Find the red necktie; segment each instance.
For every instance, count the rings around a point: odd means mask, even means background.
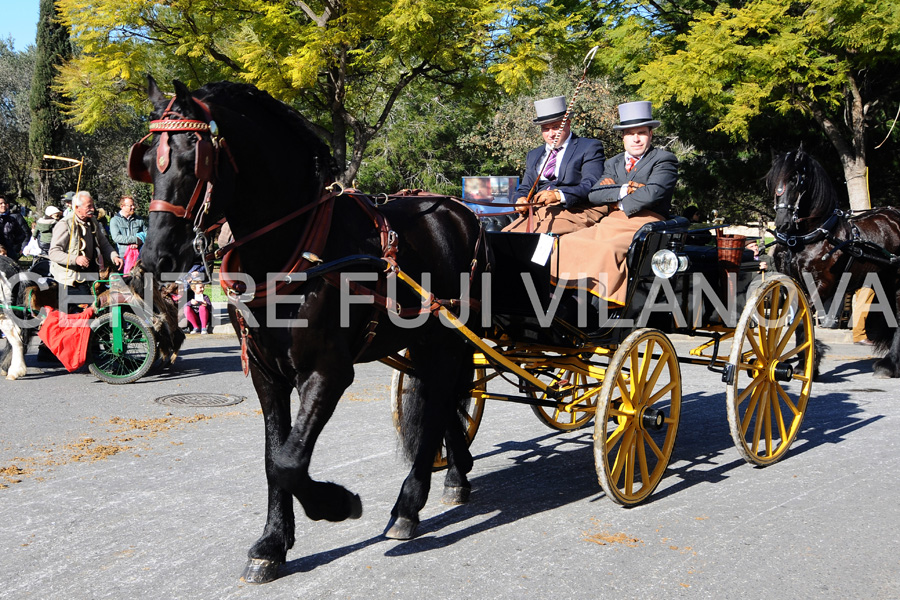
[[[626,159],[626,172],[630,172],[632,170],[638,159],[632,156],[627,156]]]

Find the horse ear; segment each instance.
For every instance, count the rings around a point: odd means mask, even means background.
[[[147,91],[148,97],[157,109],[162,110],[165,106],[167,102],[166,98],[159,88],[154,78],[149,74],[147,74],[147,78],[148,82],[147,87]]]
[[[185,84],[184,84],[178,80],[173,80],[173,83],[175,91],[176,100],[183,114],[188,117],[195,117],[194,103],[192,100],[192,94]]]

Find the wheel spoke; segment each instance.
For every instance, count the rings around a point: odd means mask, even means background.
[[[794,403],[790,397],[787,392],[780,384],[776,384],[779,395],[796,418],[800,414],[800,410]]]
[[[617,449],[610,449],[610,452],[616,451],[616,458],[613,466],[611,470],[611,479],[617,483],[627,462],[627,456],[633,446],[633,432],[632,427],[628,426]]]
[[[661,398],[666,395],[671,391],[678,386],[678,382],[670,381],[669,383],[657,392],[642,405],[647,406],[651,406],[657,402]]]
[[[738,407],[743,402],[746,397],[754,391],[763,381],[767,380],[767,375],[761,370],[748,384],[746,388],[737,396],[735,403]]]
[[[646,450],[646,445],[641,438],[638,442],[637,451],[642,485],[646,485],[650,480],[649,470],[648,468]]]
[[[773,413],[773,418],[777,425],[781,441],[788,439],[788,435],[784,420],[784,416],[781,408],[781,404],[778,400],[778,398],[784,391],[779,384],[775,385],[776,398],[774,398],[771,409]]]
[[[633,435],[629,441],[629,445],[627,449],[627,453],[625,475],[624,485],[625,489],[625,493],[629,496],[633,495],[634,491],[634,483],[636,452],[636,445],[637,441]]]
[[[647,446],[648,445],[659,460],[664,460],[665,457],[661,449],[656,444],[654,439],[650,436],[649,432],[643,431],[642,434],[644,440]]]
[[[746,436],[750,421],[759,402],[760,395],[764,393],[765,389],[765,386],[757,386],[753,392],[741,422],[741,431],[744,436]]]

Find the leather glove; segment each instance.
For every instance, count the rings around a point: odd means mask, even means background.
[[[560,193],[556,190],[544,190],[535,195],[534,201],[544,206],[559,203],[561,199]]]
[[[638,189],[642,187],[645,187],[645,184],[632,181],[629,181],[627,191],[626,193],[629,194],[633,193]]]

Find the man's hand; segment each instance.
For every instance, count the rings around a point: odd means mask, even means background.
[[[632,181],[629,181],[628,184],[627,192],[625,193],[629,194],[633,193],[638,189],[642,187],[645,187],[645,184]]]
[[[124,261],[119,257],[113,257],[112,260],[115,265],[117,269],[121,269],[124,263]]]
[[[527,197],[520,197],[515,200],[516,205],[515,210],[520,214],[525,214],[529,208],[526,206],[528,203]]]
[[[559,203],[561,200],[561,196],[559,190],[545,190],[536,194],[534,201],[539,204],[545,206]]]
[[[615,185],[616,183],[614,179],[608,177],[603,179],[598,182],[599,185]]]
[[[90,264],[89,259],[85,256],[81,255],[77,257],[74,261],[76,265],[83,268],[87,268]]]

